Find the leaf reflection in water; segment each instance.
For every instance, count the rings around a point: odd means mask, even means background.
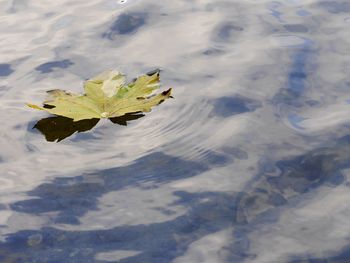
[[[61,116],[54,116],[52,117],[44,118],[40,120],[35,124],[33,128],[37,129],[44,135],[46,140],[50,142],[59,142],[68,137],[72,135],[76,132],[85,132],[90,130],[101,120],[96,118],[92,119],[87,119],[74,122],[73,119]],[[145,115],[141,113],[129,113],[120,117],[110,118],[110,121],[116,124],[126,126],[128,121],[135,120],[140,118]]]

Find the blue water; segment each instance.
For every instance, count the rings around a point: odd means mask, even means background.
[[[243,263],[350,263],[350,183],[350,79],[350,2],[337,0],[239,1],[101,0],[83,1],[1,0],[0,91],[1,123],[0,152],[0,262],[37,263],[139,262],[144,263],[232,262]],[[130,78],[159,68],[164,89],[172,87],[174,97],[145,115],[113,123],[106,121],[85,124],[92,130],[85,128],[69,137],[46,137],[33,127],[40,120],[51,116],[26,108],[25,103],[40,103],[45,97],[45,91],[57,88],[80,92],[84,80],[108,69],[118,69]],[[41,125],[61,120],[51,118]]]

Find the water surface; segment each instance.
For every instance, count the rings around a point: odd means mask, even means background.
[[[226,1],[82,0],[49,2],[42,0],[0,0],[1,21],[0,70],[1,143],[0,158],[0,262],[140,262],[145,263],[230,262],[261,263],[350,262],[350,193],[349,189],[350,161],[349,109],[350,105],[350,6],[347,1],[299,0],[273,1],[264,0]],[[175,99],[167,101],[144,117],[132,121],[126,126],[115,125],[108,121],[101,121],[90,131],[76,134],[57,143],[49,142],[33,127],[38,120],[50,116],[24,107],[25,102],[38,103],[44,99],[46,90],[57,88],[80,92],[83,81],[107,69],[118,69],[132,78],[160,67],[163,87],[173,87]]]

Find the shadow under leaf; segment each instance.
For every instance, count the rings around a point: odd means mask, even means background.
[[[117,124],[125,126],[127,126],[127,122],[129,121],[138,119],[146,115],[142,114],[143,113],[128,113],[120,117],[118,117],[110,118],[109,120],[114,123]]]
[[[85,132],[91,130],[98,123],[100,119],[95,118],[91,119],[82,120],[74,122],[73,119],[61,116],[54,116],[52,117],[44,118],[40,120],[35,124],[33,128],[37,129],[44,135],[46,140],[50,142],[59,142],[68,137],[72,135],[76,132]],[[135,120],[144,116],[144,114],[140,113],[128,113],[123,116],[119,117],[111,118],[111,122],[121,125],[126,126],[128,121]]]

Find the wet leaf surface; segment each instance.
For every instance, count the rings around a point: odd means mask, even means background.
[[[125,76],[117,71],[108,71],[102,73],[95,77],[85,82],[84,86],[85,94],[77,94],[58,89],[48,91],[49,97],[44,102],[42,107],[32,104],[27,104],[29,107],[40,110],[44,110],[52,114],[69,118],[75,122],[87,119],[113,118],[122,116],[129,113],[138,112],[149,112],[155,106],[161,103],[171,96],[171,88],[158,94],[154,95],[154,91],[160,88],[159,77],[159,70],[152,74],[146,74],[139,77],[130,83],[126,84]]]

